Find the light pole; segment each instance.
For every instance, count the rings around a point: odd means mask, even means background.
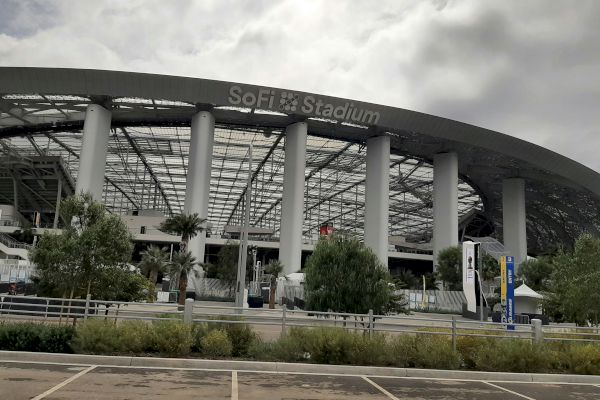
[[[236,289],[236,300],[235,307],[243,307],[244,301],[245,279],[248,242],[248,235],[250,216],[251,187],[252,179],[252,152],[253,146],[250,142],[248,149],[248,173],[247,180],[246,197],[244,205],[244,219],[243,228],[241,232],[238,262],[237,280]]]

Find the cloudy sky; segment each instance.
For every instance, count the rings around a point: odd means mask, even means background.
[[[381,0],[264,1],[252,0],[228,1],[100,0],[52,1],[0,0],[0,66],[68,67],[124,70],[217,79],[295,89],[395,106],[438,115],[492,129],[534,142],[575,159],[600,172],[600,0],[542,0],[387,1]]]

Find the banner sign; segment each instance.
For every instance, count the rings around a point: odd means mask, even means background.
[[[514,257],[510,256],[502,256],[500,264],[501,268],[501,295],[502,317],[502,323],[508,324],[506,329],[514,330],[514,325],[512,325],[515,319],[514,294]]]
[[[462,264],[463,270],[463,290],[467,303],[467,310],[474,313],[476,312],[477,303],[475,283],[476,281],[475,271],[477,263],[477,253],[475,247],[479,245],[479,243],[468,241],[463,242],[463,252],[462,250],[463,260]]]

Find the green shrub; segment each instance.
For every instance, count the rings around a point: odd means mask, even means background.
[[[414,366],[412,361],[416,358],[415,337],[407,334],[401,334],[391,338],[389,346],[389,353],[391,365],[402,368]]]
[[[192,326],[177,320],[166,320],[164,321],[154,321],[151,325],[152,338],[150,348],[154,351],[171,355],[183,356],[189,354],[194,341],[192,334]]]
[[[135,354],[143,353],[152,350],[153,338],[152,325],[144,321],[126,321],[118,324],[116,334],[119,339],[119,351],[124,353]]]
[[[232,344],[227,334],[224,330],[213,330],[201,339],[201,344],[202,354],[209,357],[227,357],[231,356],[233,348]]]
[[[488,346],[489,348],[489,341],[484,338],[479,337],[467,336],[459,336],[457,339],[457,351],[461,354],[463,363],[463,367],[469,369],[475,369],[477,362],[477,357],[480,352],[485,351]]]
[[[232,356],[237,357],[243,357],[248,355],[248,351],[250,346],[256,339],[256,335],[250,326],[246,324],[226,324],[225,331],[232,345]]]
[[[579,344],[573,344],[566,347],[565,368],[569,373],[580,374],[600,375],[600,345],[596,344],[587,344],[583,345]]]
[[[540,344],[532,344],[528,340],[508,339],[493,339],[487,340],[486,346],[481,346],[473,358],[476,370],[487,371],[523,372],[539,373],[556,371],[559,367],[560,358],[551,346]]]
[[[121,352],[123,349],[121,337],[118,333],[118,328],[114,323],[100,319],[90,319],[78,325],[73,343],[73,347],[77,353],[102,354],[115,354]]]
[[[195,323],[192,327],[192,341],[191,352],[202,352],[202,340],[211,330],[207,323]]]
[[[415,339],[415,352],[412,361],[412,365],[417,368],[453,369],[458,369],[461,364],[461,358],[460,354],[452,349],[451,339],[445,336],[433,335],[428,335],[418,334]]]
[[[71,343],[75,331],[72,326],[59,326],[29,323],[6,323],[2,322],[0,325],[0,350],[25,351],[47,352],[56,353],[72,353]]]

